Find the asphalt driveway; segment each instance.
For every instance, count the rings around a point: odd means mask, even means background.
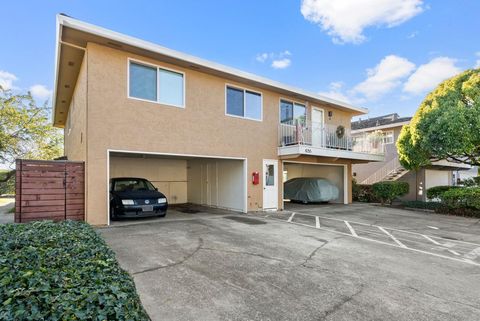
[[[203,213],[192,214],[189,218],[150,221],[132,225],[119,225],[98,230],[116,253],[121,265],[133,275],[142,301],[152,320],[477,320],[480,313],[480,266],[470,262],[452,259],[447,255],[433,255],[427,251],[416,251],[399,246],[391,238],[388,244],[352,235],[349,229],[341,231],[328,227],[328,218],[344,221],[384,227],[387,232],[398,228],[415,229],[412,233],[423,233],[440,244],[457,240],[476,244],[480,230],[478,220],[455,218],[433,215],[398,210],[401,219],[396,218],[382,208],[360,205],[348,206],[319,206],[290,208],[283,213],[270,213],[259,215],[242,215],[225,212],[214,215]],[[321,216],[319,229],[316,224],[315,216]],[[358,230],[360,225],[353,223],[352,227]]]

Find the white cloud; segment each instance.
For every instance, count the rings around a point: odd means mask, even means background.
[[[403,90],[405,92],[413,94],[421,94],[433,89],[442,81],[451,77],[460,72],[460,69],[455,64],[457,60],[447,57],[438,57],[433,59],[429,62],[418,67],[418,68],[408,79],[404,85]]]
[[[1,85],[3,89],[7,90],[14,89],[13,83],[19,79],[13,74],[5,71],[0,70],[0,87]]]
[[[50,99],[52,92],[52,91],[48,89],[43,85],[38,84],[36,85],[31,86],[29,90],[33,97],[37,99],[44,100]]]
[[[284,50],[284,51],[277,53],[261,53],[256,56],[256,60],[259,62],[263,63],[267,61],[268,61],[272,62],[270,64],[272,68],[277,69],[283,69],[289,67],[291,64],[291,60],[289,57],[293,54],[288,50]]]
[[[290,66],[291,64],[291,60],[288,58],[282,58],[284,59],[273,60],[271,64],[271,67],[275,69],[284,69]]]
[[[320,95],[336,100],[348,103],[351,103],[351,99],[344,93],[343,94],[343,89],[344,85],[343,82],[331,82],[329,86],[329,91],[319,92]]]
[[[335,43],[362,43],[365,39],[363,33],[364,29],[373,26],[385,26],[389,28],[399,25],[420,13],[424,10],[423,4],[423,0],[316,0],[302,0],[301,12],[305,19],[318,25],[330,35]]]
[[[480,68],[480,52],[476,52],[476,55],[478,59],[476,61],[474,68]]]
[[[365,96],[367,99],[374,100],[389,92],[393,89],[401,84],[401,80],[410,75],[415,68],[415,64],[404,58],[394,55],[385,56],[374,68],[367,70],[367,79],[353,87],[353,93],[359,93]]]
[[[418,37],[419,32],[417,31],[415,31],[411,33],[407,36],[407,39],[412,39],[416,37],[417,35]]]
[[[269,54],[267,53],[261,53],[256,56],[256,60],[263,63],[264,62],[269,58]]]

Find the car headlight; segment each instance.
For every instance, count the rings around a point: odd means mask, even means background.
[[[159,198],[158,201],[159,204],[162,204],[167,202],[167,199],[165,198]]]
[[[134,201],[132,200],[124,199],[126,200],[122,200],[122,204],[125,205],[134,205]]]

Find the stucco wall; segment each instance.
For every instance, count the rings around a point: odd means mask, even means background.
[[[107,185],[107,149],[145,152],[184,154],[210,156],[239,157],[248,159],[247,174],[256,171],[262,172],[262,159],[278,159],[277,148],[277,131],[279,120],[279,98],[296,99],[243,84],[232,83],[241,87],[261,92],[263,96],[263,122],[255,121],[225,116],[225,80],[221,78],[190,69],[186,69],[95,44],[89,43],[87,47],[88,79],[86,90],[88,90],[88,136],[84,134],[88,151],[84,153],[87,160],[87,222],[100,225],[107,223],[107,199],[106,195]],[[186,85],[185,108],[179,108],[127,98],[127,61],[129,57],[184,72]],[[325,122],[339,124],[350,127],[351,114],[332,107],[317,105],[325,110]],[[248,181],[248,210],[262,209],[262,199],[263,193],[262,182],[258,185],[253,185]],[[74,157],[76,148],[70,141],[67,155]],[[279,208],[281,207],[282,189],[280,185],[279,190]],[[334,112],[330,120],[328,110]],[[282,170],[279,165],[279,182]],[[347,170],[351,173],[350,164]],[[82,86],[80,80],[77,86]]]
[[[353,172],[356,173],[355,180],[360,183],[369,177],[384,166],[393,159],[398,157],[398,154],[395,143],[397,140],[401,130],[402,126],[399,126],[391,128],[386,129],[383,131],[387,131],[394,130],[394,143],[385,145],[385,160],[382,162],[373,162],[362,164],[354,164],[352,167]],[[365,133],[373,133],[371,131]]]

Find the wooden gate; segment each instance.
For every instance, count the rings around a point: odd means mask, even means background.
[[[84,162],[21,160],[16,160],[16,194],[15,223],[22,223],[37,220],[53,220],[58,221],[70,219],[71,220],[85,220],[85,190],[84,183],[85,177]]]

